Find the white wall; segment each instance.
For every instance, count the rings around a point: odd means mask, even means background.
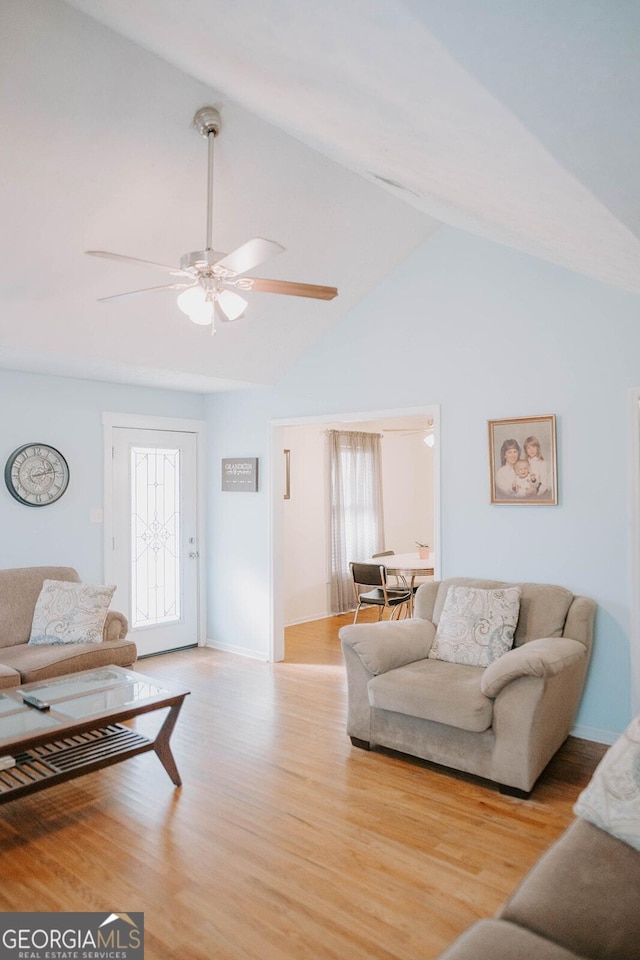
[[[425,432],[406,435],[401,432],[385,432],[385,428],[396,421],[373,420],[365,422],[309,424],[286,427],[282,431],[282,447],[290,449],[291,479],[291,498],[283,503],[284,537],[283,559],[284,569],[284,616],[286,625],[331,615],[329,582],[330,552],[328,468],[328,451],[326,431],[330,429],[356,430],[382,434],[382,474],[385,547],[399,553],[416,551],[416,539],[433,545],[433,451],[422,442]]]
[[[285,622],[289,624],[326,616],[330,609],[328,591],[328,524],[327,517],[328,503],[326,426],[319,424],[283,428],[283,448],[291,449],[291,498],[283,503],[284,533],[284,584]]]
[[[392,549],[397,553],[408,553],[417,551],[416,541],[427,544],[435,551],[433,502],[434,494],[433,461],[433,450],[424,443],[425,431],[419,434],[383,433],[383,481],[385,536],[385,549]]]
[[[0,482],[0,568],[36,565],[68,565],[76,568],[83,579],[101,581],[103,577],[103,524],[90,521],[91,509],[103,507],[103,442],[102,413],[107,411],[200,419],[204,413],[204,397],[193,394],[0,370],[0,408],[3,412],[0,428],[0,463],[3,467],[10,453],[22,444],[37,441],[50,444],[60,450],[68,461],[70,472],[69,486],[62,498],[53,504],[38,508],[24,506],[11,497],[4,482]]]
[[[222,456],[251,452],[269,466],[270,419],[383,409],[389,406],[441,405],[442,576],[469,575],[558,583],[598,601],[595,649],[578,725],[589,736],[605,738],[621,731],[630,717],[629,582],[628,389],[640,385],[640,298],[453,229],[443,229],[431,238],[349,316],[349,323],[331,332],[275,389],[208,398],[209,415],[218,423],[215,446]],[[552,414],[558,416],[559,506],[492,506],[489,502],[487,419]],[[250,533],[259,554],[252,553],[253,602],[211,602],[210,632],[222,643],[233,637],[237,647],[258,656],[267,656],[271,617],[270,508],[268,490],[260,502],[234,505],[233,525],[217,526],[212,565],[226,561]]]

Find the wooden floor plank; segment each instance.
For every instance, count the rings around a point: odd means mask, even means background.
[[[346,735],[346,681],[336,631],[351,617],[338,617],[287,628],[287,661],[273,665],[201,648],[141,661],[141,672],[187,685],[191,689],[171,742],[184,783],[176,790],[156,757],[151,753],[8,804],[0,810],[0,910],[92,910],[145,912],[146,960],[382,960],[430,960],[476,918],[491,915],[531,865],[572,819],[572,805],[606,748],[570,738],[544,774],[530,801],[504,797],[487,784],[393,754],[355,750]],[[134,721],[139,732],[156,732],[151,714]]]

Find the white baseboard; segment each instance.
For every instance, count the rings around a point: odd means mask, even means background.
[[[571,730],[571,735],[577,738],[610,745],[614,743],[619,738],[620,733],[613,732],[596,728],[586,726],[578,725]]]
[[[329,612],[325,612],[315,615],[305,616],[299,619],[286,621],[285,626],[286,627],[308,622],[316,621],[329,618],[335,615]]]
[[[268,657],[264,651],[253,650],[233,645],[220,643],[208,639],[205,643],[206,647],[244,657],[263,661],[267,661]]]

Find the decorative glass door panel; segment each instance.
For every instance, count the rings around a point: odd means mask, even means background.
[[[180,535],[180,449],[131,447],[131,604],[133,628],[181,620]]]
[[[126,613],[129,620],[131,637],[135,641],[140,656],[196,645],[198,641],[198,597],[199,559],[196,509],[197,499],[196,439],[194,433],[123,428],[113,429],[113,446],[114,536],[113,545],[116,592],[112,606]]]

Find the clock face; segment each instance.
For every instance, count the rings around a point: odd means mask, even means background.
[[[69,480],[69,468],[65,459],[59,451],[45,444],[33,443],[21,446],[10,455],[5,466],[5,481],[8,489],[12,496],[21,503],[34,507],[47,505],[59,499],[66,490]]]

